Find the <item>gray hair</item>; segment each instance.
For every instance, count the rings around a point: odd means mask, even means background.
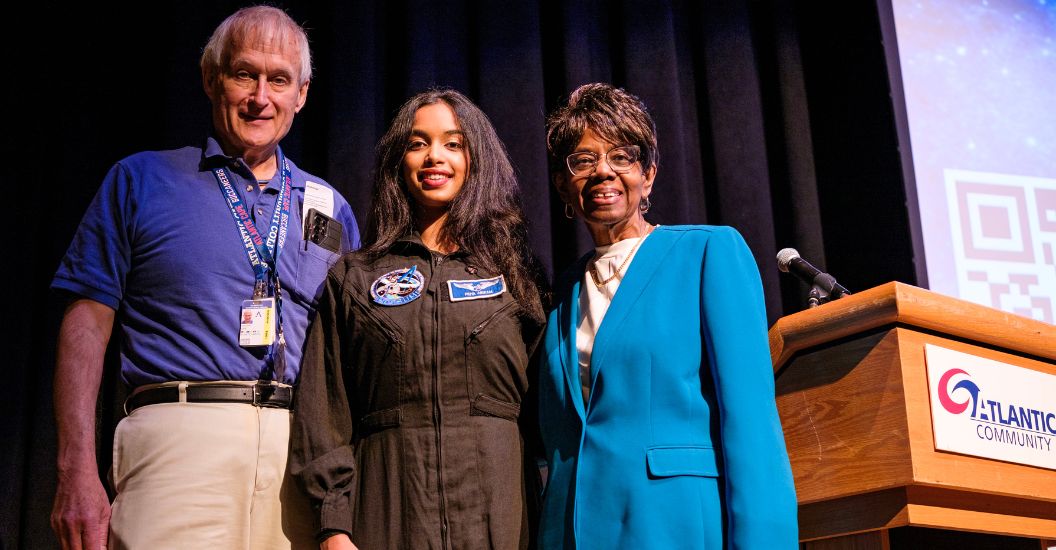
[[[298,85],[302,85],[310,80],[312,75],[311,54],[305,30],[288,16],[283,10],[268,6],[251,6],[239,10],[224,20],[215,30],[205,46],[200,61],[201,69],[206,78],[211,78],[228,67],[233,54],[240,47],[253,46],[266,51],[283,51],[288,44],[296,44],[300,54],[300,72]]]

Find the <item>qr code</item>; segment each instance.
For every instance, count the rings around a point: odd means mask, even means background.
[[[955,264],[960,296],[964,299],[1053,324],[1056,305],[1056,179],[1050,179],[958,170],[945,170],[945,178]]]

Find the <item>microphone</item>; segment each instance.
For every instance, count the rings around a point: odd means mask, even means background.
[[[792,274],[821,291],[825,298],[836,299],[851,294],[846,288],[836,282],[834,277],[818,269],[802,258],[794,248],[784,248],[777,255],[778,267],[780,271]]]

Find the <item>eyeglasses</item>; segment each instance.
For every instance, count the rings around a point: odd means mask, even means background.
[[[566,164],[571,173],[576,176],[588,175],[594,172],[601,158],[605,157],[609,166],[614,172],[621,173],[628,172],[638,159],[640,152],[638,145],[623,145],[611,149],[599,157],[595,152],[576,152],[566,156]]]

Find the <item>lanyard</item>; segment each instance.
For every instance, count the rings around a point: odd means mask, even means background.
[[[221,190],[227,202],[237,227],[248,259],[254,271],[256,283],[255,292],[277,278],[278,256],[286,241],[291,201],[292,177],[288,163],[279,148],[276,155],[277,164],[280,168],[280,191],[271,218],[267,236],[262,236],[252,220],[250,210],[237,189],[232,183],[225,168],[219,167],[213,170]]]
[[[282,382],[286,366],[285,357],[285,340],[282,325],[282,307],[281,286],[278,276],[278,256],[287,238],[292,189],[292,175],[287,161],[280,148],[276,148],[276,162],[280,172],[280,187],[266,237],[262,237],[252,220],[249,209],[238,190],[232,183],[225,168],[219,167],[213,170],[221,191],[227,202],[235,222],[248,259],[254,271],[255,281],[253,299],[264,298],[270,285],[276,299],[277,333],[278,338],[271,350],[271,362],[275,380]]]

